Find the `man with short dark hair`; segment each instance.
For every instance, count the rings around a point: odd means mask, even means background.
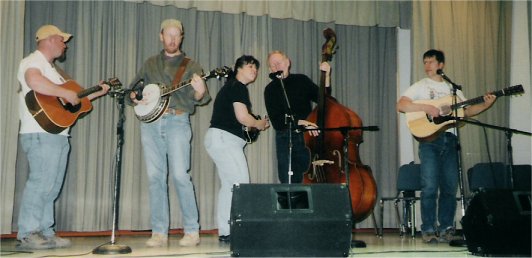
[[[458,166],[457,139],[451,128],[446,131],[419,141],[419,156],[421,163],[421,213],[422,223],[421,228],[423,241],[427,243],[448,242],[454,238],[454,220],[456,209],[456,194],[458,183]],[[418,100],[435,100],[452,95],[452,85],[444,81],[437,71],[444,68],[445,58],[442,51],[432,49],[424,53],[423,57],[424,69],[427,77],[413,84],[402,94],[397,104],[397,110],[404,113],[422,111],[432,118],[448,114],[443,111],[451,108],[442,108],[429,104],[414,102]],[[464,110],[464,116],[470,117],[478,114],[489,108],[495,102],[496,96],[488,94],[484,97],[484,103],[470,106]],[[457,90],[457,95],[462,101],[466,100],[461,90]]]

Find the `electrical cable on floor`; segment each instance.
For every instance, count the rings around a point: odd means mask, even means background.
[[[225,255],[230,256],[232,252],[228,251],[224,251],[222,252],[206,252],[184,253],[167,254],[153,255],[148,255],[132,256],[128,255],[127,257],[138,257],[136,258],[145,257],[169,257],[188,256],[209,255]],[[91,250],[90,252],[80,254],[58,255],[52,255],[38,256],[38,258],[46,258],[63,257],[61,258],[68,257],[79,257],[93,254]]]
[[[31,254],[34,252],[29,251],[13,250],[0,250],[0,257],[12,255],[21,254]]]
[[[45,258],[62,257],[79,257],[88,255],[92,254],[92,250],[90,251],[85,253],[77,254],[60,255],[50,255],[38,256],[38,258]]]
[[[92,254],[92,250],[90,251],[85,253],[77,254],[54,255],[49,255],[39,256],[39,258],[44,258],[61,257],[77,257],[84,256]],[[105,243],[98,246],[98,247],[101,246],[112,243],[109,241]]]

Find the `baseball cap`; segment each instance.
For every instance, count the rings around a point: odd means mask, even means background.
[[[161,24],[161,32],[165,29],[169,27],[173,27],[177,28],[181,31],[182,35],[184,33],[183,29],[182,24],[179,20],[173,19],[165,19]]]
[[[63,37],[63,42],[64,42],[68,41],[71,37],[72,35],[68,33],[62,32],[60,29],[53,25],[43,25],[37,30],[36,35],[36,41],[39,41],[47,38],[54,35],[59,35]]]

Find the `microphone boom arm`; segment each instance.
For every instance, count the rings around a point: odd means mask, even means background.
[[[451,84],[455,90],[462,90],[462,86],[460,85],[455,84],[450,78],[446,76],[442,69],[438,69],[437,72],[438,76],[439,74],[443,79]]]

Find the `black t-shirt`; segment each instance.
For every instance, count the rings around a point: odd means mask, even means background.
[[[289,77],[283,79],[283,81],[288,97],[293,114],[294,113],[296,124],[298,120],[305,120],[312,110],[312,102],[318,102],[319,87],[309,78],[305,75],[301,74],[289,74]],[[285,124],[285,116],[288,112],[287,106],[281,83],[280,84],[279,79],[273,79],[266,87],[264,92],[265,102],[269,118],[275,130],[284,130],[289,127]]]
[[[244,139],[242,128],[242,124],[237,120],[233,105],[233,103],[238,102],[246,105],[249,111],[251,108],[251,104],[249,96],[249,92],[247,86],[243,84],[235,78],[232,78],[227,81],[225,85],[221,88],[216,97],[214,102],[212,118],[211,119],[211,128],[216,128],[224,130]]]

